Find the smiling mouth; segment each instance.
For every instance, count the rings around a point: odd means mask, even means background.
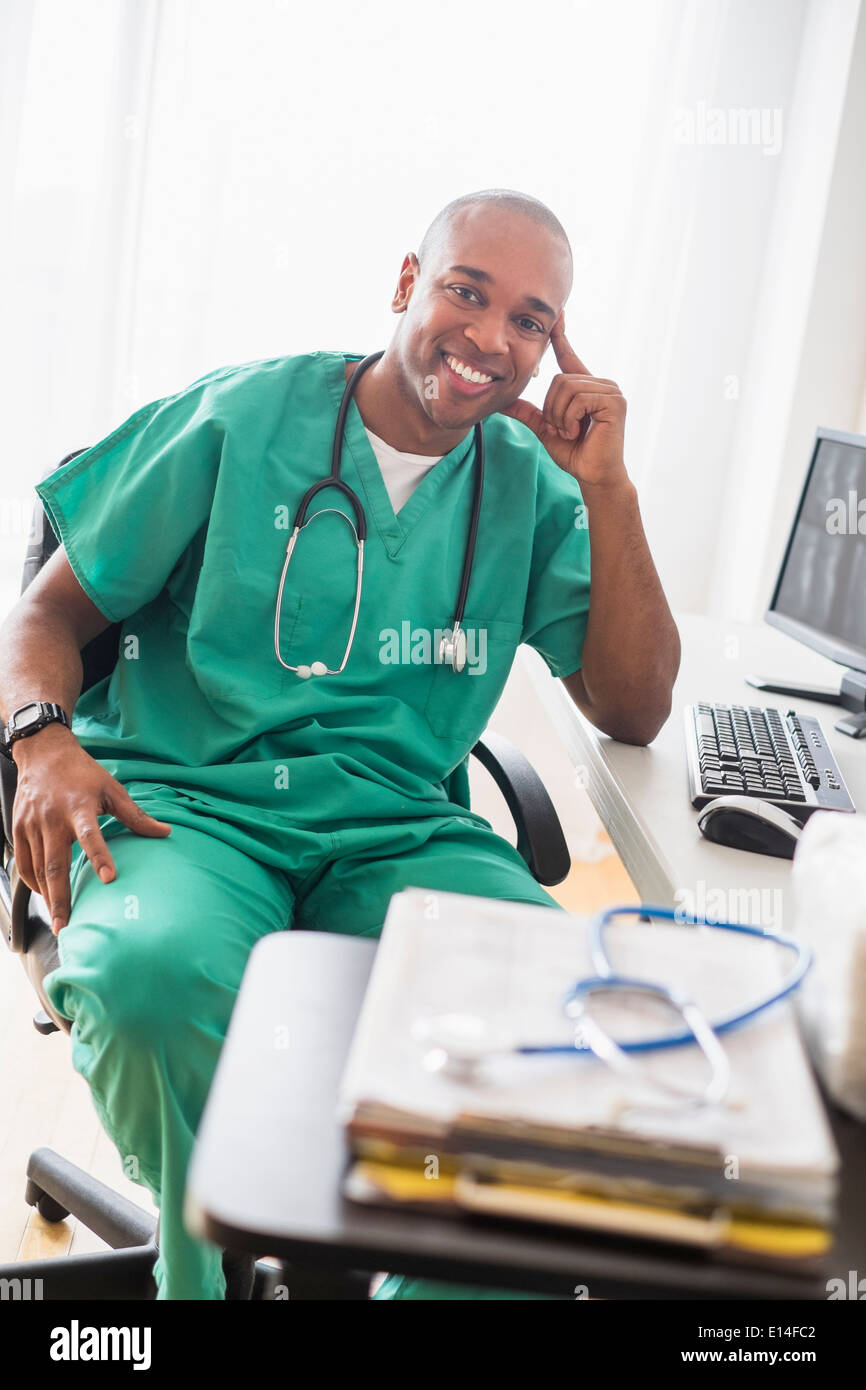
[[[446,377],[453,388],[462,394],[476,396],[482,394],[496,383],[500,379],[474,370],[454,355],[442,353],[446,371]]]

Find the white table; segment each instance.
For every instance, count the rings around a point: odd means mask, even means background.
[[[829,704],[760,692],[744,681],[747,674],[832,686],[840,684],[841,668],[764,623],[750,625],[689,614],[675,615],[681,638],[682,658],[670,718],[651,745],[643,747],[618,742],[599,732],[578,710],[561,681],[553,679],[540,657],[528,647],[521,650],[541,698],[571,758],[577,780],[588,793],[643,901],[698,909],[723,902],[741,921],[784,928],[792,861],[712,844],[701,835],[689,796],[685,752],[683,707],[701,700],[790,708],[819,717],[855,806],[866,809],[866,739],[857,740],[837,732],[832,725],[843,711]]]

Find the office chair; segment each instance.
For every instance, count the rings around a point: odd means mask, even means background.
[[[152,1271],[158,1248],[159,1220],[48,1148],[35,1149],[28,1162],[25,1201],[52,1223],[73,1214],[112,1248],[104,1252],[0,1265],[0,1279],[42,1279],[42,1298],[115,1299],[138,1300],[156,1297]],[[60,965],[57,941],[50,928],[50,912],[42,896],[31,891],[16,870],[12,837],[12,810],[17,781],[16,764],[0,754],[0,798],[4,839],[0,875],[0,917],[9,948],[19,955],[42,1006],[33,1019],[39,1033],[71,1032],[71,1021],[56,1013],[43,987],[44,977]],[[537,881],[547,886],[562,882],[570,869],[570,858],[558,816],[540,778],[522,754],[500,735],[487,732],[471,751],[493,778],[502,793],[517,830],[517,848]],[[223,1255],[227,1299],[266,1298],[280,1270],[251,1257],[226,1250]],[[293,1297],[366,1299],[371,1276],[366,1270],[326,1276],[292,1269]],[[111,673],[117,661],[121,623],[114,623],[82,648],[83,692]],[[59,544],[38,497],[31,523],[21,589],[22,594]],[[450,798],[463,805],[456,776],[457,769],[446,786]],[[62,466],[84,450],[76,450],[61,460]]]

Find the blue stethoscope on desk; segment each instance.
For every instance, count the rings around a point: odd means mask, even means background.
[[[330,474],[310,487],[301,500],[288,544],[277,597],[274,633],[275,654],[282,667],[296,672],[300,678],[342,673],[347,663],[355,636],[362,589],[364,550],[367,529],[364,509],[356,493],[340,476],[345,423],[351,399],[360,377],[372,364],[384,355],[384,348],[360,360],[345,387],[336,422]],[[355,537],[357,558],[355,601],[347,645],[339,668],[332,669],[319,659],[307,664],[291,665],[282,660],[279,644],[281,606],[286,574],[301,530],[317,517],[332,511],[344,519]],[[465,669],[467,649],[466,636],[462,626],[473,561],[481,507],[484,473],[484,440],[481,421],[474,426],[476,466],[472,509],[455,618],[440,643],[439,660],[450,665],[456,673]],[[353,508],[357,525],[339,508],[324,508],[308,517],[307,511],[314,497],[322,490],[331,486],[342,492]]]
[[[790,935],[754,926],[727,922],[712,922],[667,908],[643,904],[610,907],[590,922],[588,944],[595,976],[576,982],[564,997],[563,1010],[576,1023],[573,1042],[544,1045],[511,1043],[490,1035],[482,1020],[469,1015],[447,1015],[420,1021],[414,1036],[429,1046],[423,1063],[427,1070],[444,1072],[456,1081],[472,1081],[479,1066],[491,1058],[512,1055],[548,1055],[592,1052],[626,1079],[633,1079],[678,1100],[685,1109],[719,1103],[726,1096],[730,1081],[730,1064],[718,1037],[753,1019],[797,990],[813,962],[810,950]],[[681,992],[659,983],[625,976],[614,971],[605,948],[605,932],[611,920],[624,916],[664,919],[686,925],[703,926],[750,935],[785,948],[794,958],[787,976],[776,990],[711,1024],[696,1003]],[[590,1014],[588,1006],[593,996],[604,993],[634,994],[655,999],[673,1008],[683,1018],[685,1029],[658,1037],[617,1044]],[[701,1092],[692,1091],[671,1081],[645,1075],[628,1055],[697,1043],[710,1066],[709,1079]]]

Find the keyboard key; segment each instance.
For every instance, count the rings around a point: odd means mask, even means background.
[[[715,731],[715,725],[711,715],[700,714],[695,721],[696,729],[698,736],[710,740],[714,743],[716,738]]]

